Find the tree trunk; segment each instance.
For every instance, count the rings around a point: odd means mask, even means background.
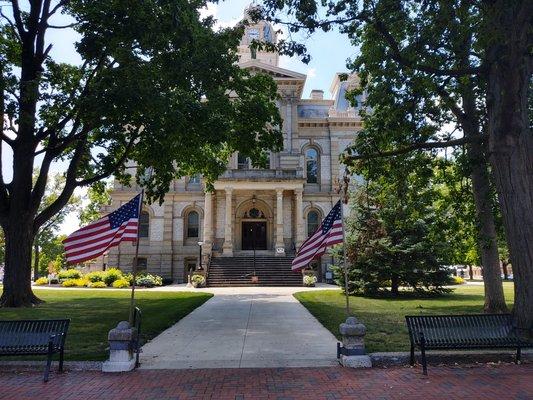
[[[4,286],[2,295],[0,299],[0,306],[5,307],[30,307],[41,302],[32,292],[31,283],[31,266],[33,235],[32,231],[33,227],[31,223],[24,223],[21,222],[17,225],[8,226],[5,230],[5,242],[6,240],[5,257]]]
[[[500,264],[496,229],[493,211],[493,198],[487,165],[487,159],[481,143],[475,142],[467,146],[466,155],[469,162],[471,182],[476,214],[477,242],[484,273],[483,275],[485,299],[484,306],[484,311],[488,313],[504,313],[508,311],[504,296],[503,287],[500,271]],[[461,121],[465,137],[481,137],[481,129],[477,111],[475,94],[472,79],[462,81],[459,85],[463,102],[464,116]]]
[[[39,277],[39,266],[40,254],[39,247],[37,243],[35,243],[34,246],[34,275],[33,280],[36,281]],[[37,242],[36,238],[35,241],[36,242]]]
[[[484,311],[488,313],[503,313],[508,311],[504,296],[503,287],[501,278],[497,236],[493,213],[490,189],[490,183],[485,162],[482,158],[482,151],[478,148],[469,149],[467,152],[472,163],[471,168],[471,176],[474,200],[476,209],[477,235],[477,239],[483,270],[484,291],[485,295]]]
[[[473,269],[472,265],[468,265],[469,273],[469,280],[473,281],[471,280],[475,279],[473,277]]]
[[[491,35],[500,39],[488,45],[487,54],[490,68],[488,73],[487,102],[490,159],[497,188],[514,277],[515,299],[513,314],[518,327],[524,336],[533,338],[533,137],[529,127],[528,100],[532,65],[528,60],[530,41],[529,32],[533,10],[533,3],[529,1],[506,2],[502,0],[494,3],[488,13],[488,26],[496,31]]]

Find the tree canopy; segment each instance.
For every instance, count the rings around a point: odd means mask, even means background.
[[[234,151],[240,151],[257,163],[261,162],[265,150],[279,148],[282,143],[280,131],[281,120],[276,106],[277,88],[271,77],[259,74],[253,75],[238,67],[236,49],[243,32],[242,27],[215,30],[213,17],[201,18],[199,10],[207,5],[204,0],[156,0],[137,2],[126,0],[41,0],[28,2],[10,1],[2,6],[0,33],[0,114],[5,115],[1,145],[11,147],[13,154],[13,179],[9,183],[0,178],[0,223],[6,235],[6,270],[1,305],[28,305],[37,301],[29,286],[31,244],[37,231],[65,206],[77,187],[88,186],[114,175],[123,182],[129,182],[131,175],[144,176],[147,168],[151,168],[150,179],[144,182],[148,199],[162,201],[171,181],[181,176],[201,173],[209,183],[225,169],[228,158]],[[61,44],[49,42],[47,32],[56,29],[74,29],[80,36],[75,48],[82,60],[78,66],[52,59],[50,49]],[[56,200],[43,209],[39,209],[45,190],[51,165],[59,161],[67,165],[63,190]],[[65,26],[56,22],[59,14],[70,21]],[[39,176],[32,182],[32,173],[35,163],[39,169]],[[136,170],[125,169],[126,159],[136,166]]]
[[[478,244],[486,269],[486,287],[491,299],[486,310],[504,311],[505,307],[499,276],[497,234],[493,218],[487,164],[489,164],[501,207],[503,223],[515,273],[516,299],[514,313],[518,324],[527,336],[533,333],[533,293],[530,288],[533,277],[533,248],[528,244],[533,234],[533,175],[529,172],[533,161],[533,136],[530,131],[528,109],[532,67],[530,51],[532,40],[530,33],[533,13],[533,4],[527,0],[478,2],[459,0],[450,1],[376,0],[330,1],[264,0],[265,8],[257,10],[258,16],[267,15],[274,21],[284,25],[292,32],[340,29],[362,52],[349,66],[360,73],[375,120],[381,121],[358,138],[352,151],[343,160],[350,167],[362,160],[375,160],[404,154],[418,149],[435,153],[435,149],[464,145],[470,161],[472,183],[478,223]],[[282,51],[307,57],[305,46],[290,40],[279,44]],[[463,134],[458,137],[444,127],[450,123]]]

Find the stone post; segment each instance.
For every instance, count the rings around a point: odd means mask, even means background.
[[[109,360],[105,361],[102,366],[102,372],[124,372],[133,370],[135,366],[136,361],[132,351],[133,340],[135,339],[136,329],[131,327],[128,321],[120,321],[116,328],[110,330],[108,336],[110,351]]]
[[[363,368],[372,367],[372,363],[370,357],[366,353],[364,343],[364,337],[366,334],[366,327],[354,317],[348,317],[345,323],[340,324],[339,329],[342,339],[342,345],[338,342],[338,353],[339,361],[343,366],[353,368]]]
[[[226,187],[225,190],[226,197],[225,212],[225,237],[223,247],[223,255],[229,257],[233,256],[233,243],[232,238],[233,240],[232,225],[233,221],[232,220],[232,187]]]
[[[295,244],[297,251],[304,240],[303,212],[303,189],[294,189],[295,199],[295,213],[296,235],[296,239]]]
[[[283,236],[284,225],[283,222],[283,189],[277,187],[276,192],[277,201],[276,206],[276,242],[275,244],[276,256],[285,256],[285,250]]]

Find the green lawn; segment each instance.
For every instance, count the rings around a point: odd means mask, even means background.
[[[452,293],[433,298],[388,299],[381,299],[351,296],[350,301],[352,313],[367,326],[367,334],[365,340],[366,347],[369,352],[392,351],[404,351],[409,350],[409,341],[404,316],[409,315],[440,314],[457,314],[480,313],[484,303],[483,286],[470,286],[464,285],[456,288]],[[320,322],[339,339],[338,330],[339,324],[345,320],[345,297],[339,290],[325,290],[321,291],[298,292],[295,296]],[[504,286],[506,299],[510,308],[514,300],[513,284],[505,281]]]
[[[27,319],[70,318],[71,322],[67,337],[65,359],[70,360],[104,360],[107,355],[106,349],[108,345],[107,338],[108,331],[115,326],[119,321],[128,319],[130,296],[130,290],[41,290],[35,289],[36,295],[47,302],[37,307],[20,309],[10,308],[0,309],[0,319]],[[143,291],[139,291],[135,293],[136,305],[142,310],[142,338],[146,340],[154,337],[212,297],[210,293]]]

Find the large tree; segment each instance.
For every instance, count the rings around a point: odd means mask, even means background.
[[[533,331],[533,177],[531,171],[533,163],[533,137],[529,126],[528,93],[530,89],[533,64],[531,59],[533,3],[527,0],[454,1],[374,0],[332,1],[328,2],[289,0],[265,0],[266,9],[276,22],[285,22],[276,16],[276,11],[285,10],[294,18],[285,21],[291,31],[320,29],[329,30],[336,26],[358,45],[362,38],[375,41],[368,44],[374,58],[381,60],[385,68],[392,65],[421,82],[425,81],[424,90],[431,88],[431,94],[443,108],[450,110],[465,135],[459,138],[415,134],[402,142],[384,142],[385,146],[347,157],[345,161],[350,165],[360,159],[395,155],[418,149],[434,149],[465,144],[473,165],[489,162],[499,198],[505,230],[515,274],[515,295],[514,314],[518,325],[526,335]],[[487,201],[489,188],[486,169],[480,167],[472,176],[478,216],[489,215],[482,203]],[[493,225],[480,226],[481,238],[490,238],[489,253],[491,267],[497,252],[495,229]],[[299,43],[283,42],[280,47],[287,52],[303,54],[306,49]],[[495,272],[493,268],[489,285],[495,289]],[[395,89],[400,92],[409,82],[399,82]],[[325,14],[321,14],[320,3],[325,5]]]
[[[263,75],[251,75],[239,68],[236,50],[242,33],[242,27],[215,31],[213,17],[201,18],[199,10],[206,6],[205,0],[156,0],[140,1],[120,0],[35,0],[23,1],[2,1],[0,35],[0,115],[5,116],[1,144],[12,149],[13,178],[9,183],[0,178],[0,222],[6,237],[6,261],[3,292],[0,301],[1,306],[29,306],[40,301],[31,291],[31,248],[35,233],[66,205],[76,188],[93,184],[114,174],[119,180],[128,181],[132,171],[125,168],[125,160],[132,160],[136,166],[137,179],[151,167],[150,180],[145,182],[148,200],[163,199],[172,179],[201,172],[208,181],[214,180],[225,168],[228,157],[235,151],[241,151],[254,160],[260,160],[265,150],[281,147],[280,118],[276,105],[277,91],[273,79]],[[53,60],[50,53],[53,46],[61,47],[61,43],[51,43],[46,33],[56,29],[74,29],[80,37],[75,47],[82,62],[78,66]],[[58,198],[43,209],[39,209],[44,195],[51,165],[57,161],[66,165],[65,183]],[[32,180],[33,166],[39,167],[37,180]],[[0,158],[0,168],[11,161]]]

